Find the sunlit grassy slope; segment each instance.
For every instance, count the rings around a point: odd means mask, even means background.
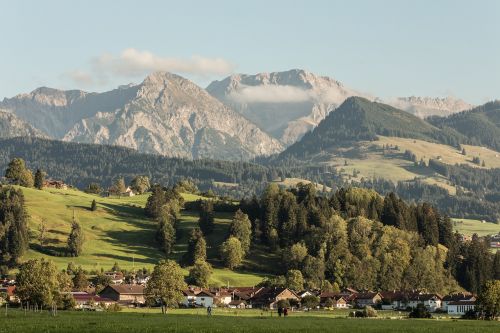
[[[165,256],[157,249],[155,240],[156,222],[145,217],[143,210],[148,195],[117,198],[104,198],[75,190],[65,190],[47,189],[41,190],[23,188],[30,220],[31,247],[24,259],[44,257],[49,258],[61,268],[65,268],[70,261],[89,270],[110,269],[116,261],[124,269],[151,267]],[[232,216],[228,214],[216,214],[216,229],[207,239],[209,260],[215,267],[212,279],[212,284],[254,285],[262,279],[263,275],[248,272],[244,270],[235,272],[222,268],[218,259],[218,247],[225,239]],[[69,232],[73,213],[84,230],[85,240],[83,255],[77,257],[66,257],[56,255],[63,252]],[[180,259],[186,249],[189,230],[197,226],[198,216],[196,212],[183,211],[180,223],[180,238],[172,255],[172,259]],[[38,241],[39,229],[43,219],[47,229],[45,246],[41,248]],[[254,267],[253,261],[262,259],[257,248],[247,261],[247,267]],[[185,201],[197,200],[202,197],[190,194],[183,194]],[[98,209],[94,213],[90,209],[91,201],[96,200]]]
[[[361,142],[353,147],[341,148],[335,151],[314,157],[314,163],[324,163],[335,166],[345,179],[358,180],[362,178],[382,178],[395,182],[412,180],[416,178],[429,184],[434,184],[446,189],[453,196],[456,192],[456,188],[446,178],[429,168],[416,165],[404,156],[404,152],[408,150],[415,154],[418,161],[423,160],[428,163],[429,159],[437,159],[443,163],[452,165],[459,164],[465,164],[473,167],[482,168],[484,167],[472,163],[474,156],[485,162],[485,168],[500,168],[500,153],[490,149],[476,146],[464,145],[466,155],[459,150],[451,146],[414,139],[378,136],[379,140],[367,142]],[[390,149],[382,149],[389,144]]]
[[[475,233],[481,236],[496,234],[500,232],[500,224],[497,224],[489,222],[483,222],[479,220],[465,219],[453,219],[453,224],[454,230],[456,230],[463,234],[467,235],[471,235]]]

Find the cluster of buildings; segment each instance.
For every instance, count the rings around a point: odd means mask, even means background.
[[[280,301],[285,300],[293,307],[300,307],[302,301],[305,297],[314,296],[319,302],[317,308],[334,309],[361,308],[369,306],[384,310],[406,310],[417,307],[420,303],[431,312],[440,312],[458,316],[476,308],[476,297],[469,293],[457,293],[444,296],[434,293],[393,291],[371,292],[361,292],[347,287],[339,292],[323,292],[319,290],[306,290],[298,292],[287,288],[267,287],[244,287],[206,288],[190,287],[182,292],[183,298],[178,306],[185,307],[223,307],[243,309],[248,308],[258,308],[277,309]],[[149,276],[138,276],[129,284],[124,283],[125,279],[121,272],[105,272],[111,279],[111,283],[98,293],[94,290],[70,292],[74,299],[78,309],[91,309],[97,306],[108,307],[114,304],[129,307],[145,306],[146,301],[144,290]],[[15,288],[15,281],[0,280],[0,294],[5,295],[11,301],[16,301]]]

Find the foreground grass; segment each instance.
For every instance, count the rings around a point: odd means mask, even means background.
[[[252,317],[215,315],[209,318],[205,315],[173,314],[118,313],[60,312],[56,317],[52,317],[46,312],[25,314],[18,310],[9,312],[8,316],[2,315],[2,325],[0,325],[0,333],[14,332],[21,333],[38,332],[67,333],[74,332],[139,332],[143,333],[156,332],[250,332],[361,332],[428,332],[481,333],[498,332],[499,322],[473,321],[435,320],[421,320],[359,319],[335,318],[308,316],[296,316],[292,313],[287,319],[267,316],[256,316]]]

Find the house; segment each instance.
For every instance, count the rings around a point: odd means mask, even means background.
[[[406,293],[399,291],[381,291],[380,294],[382,298],[381,308],[384,310],[405,309],[406,309],[408,300],[408,296]]]
[[[440,295],[436,294],[428,293],[429,294],[419,293],[415,293],[417,294],[412,294],[408,296],[407,306],[412,308],[416,308],[418,304],[422,304],[431,312],[433,312],[441,308],[441,302],[442,298]]]
[[[477,301],[452,301],[447,304],[447,313],[451,315],[462,315],[469,311],[470,310],[475,310],[476,302]]]
[[[104,272],[104,276],[105,275],[111,278],[111,283],[114,284],[122,284],[124,281],[124,276],[122,272],[117,272],[112,271],[108,272]]]
[[[144,290],[144,286],[140,285],[122,284],[120,285],[109,285],[102,290],[99,294],[99,296],[113,300],[122,304],[131,305],[145,304]]]
[[[196,304],[196,293],[192,290],[185,290],[181,293],[183,293],[183,300],[180,304],[186,307],[194,307]]]
[[[354,302],[358,307],[363,308],[367,306],[373,306],[381,302],[382,300],[380,293],[376,292],[367,292],[365,293],[361,293],[355,294]]]
[[[219,289],[217,290],[210,290],[210,291],[214,296],[214,303],[220,305],[228,305],[232,300],[232,293],[228,292],[227,290]]]
[[[320,294],[320,305],[324,307],[339,308],[337,309],[344,308],[348,308],[349,306],[347,300],[342,296],[338,293],[326,292],[324,292]],[[331,306],[328,306],[328,303],[331,303]]]
[[[232,300],[228,305],[229,308],[245,309],[247,306],[247,305],[246,301],[242,300]]]
[[[87,292],[71,292],[70,294],[72,295],[75,301],[77,309],[91,309],[98,305],[104,306],[106,308],[117,302],[110,299],[98,296],[98,295],[86,293]]]
[[[453,302],[472,301],[476,301],[476,297],[472,294],[468,293],[455,293],[457,294],[452,294],[444,296],[442,300],[441,309],[445,311],[448,311],[448,304]]]
[[[68,189],[68,185],[64,183],[65,182],[58,180],[48,179],[43,181],[43,187],[50,188],[61,189],[66,190]]]
[[[250,302],[253,307],[274,309],[277,307],[277,303],[281,300],[286,300],[298,302],[301,301],[297,294],[293,291],[287,288],[263,288],[249,299]]]
[[[8,285],[0,287],[0,294],[4,294],[6,295],[9,302],[19,302],[19,298],[15,295],[15,291],[16,287],[15,285]]]
[[[120,194],[123,196],[126,196],[131,197],[135,196],[135,194],[133,190],[129,187],[128,186],[124,193]]]
[[[195,303],[197,306],[208,307],[212,307],[214,304],[215,295],[210,292],[205,290],[203,290],[196,294],[196,299]]]

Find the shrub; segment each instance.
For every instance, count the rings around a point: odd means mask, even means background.
[[[417,307],[412,310],[409,315],[410,318],[430,318],[432,317],[430,313],[426,307],[422,304],[418,304]]]
[[[369,318],[377,317],[377,312],[374,308],[370,306],[366,306],[363,312],[364,317],[371,317]]]

